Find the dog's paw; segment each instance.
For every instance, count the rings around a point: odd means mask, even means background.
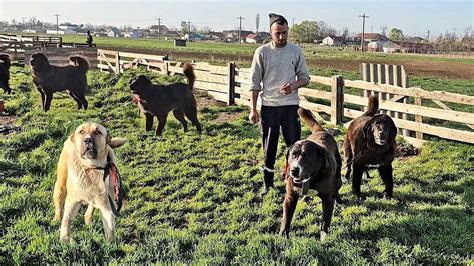
[[[328,234],[326,232],[322,231],[320,231],[320,240],[321,242],[325,241],[326,237],[327,239]]]

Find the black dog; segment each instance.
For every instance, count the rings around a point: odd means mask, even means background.
[[[89,64],[85,58],[78,56],[71,56],[69,64],[62,66],[51,65],[45,55],[41,53],[35,53],[30,57],[30,62],[33,72],[33,82],[37,88],[41,95],[42,101],[42,106],[44,111],[48,111],[50,107],[54,92],[68,90],[69,95],[77,102],[78,109],[87,109],[88,103],[85,97],[88,88],[86,74],[89,68]]]
[[[377,114],[379,103],[377,97],[371,96],[368,101],[368,110],[361,116],[353,120],[347,131],[344,143],[344,150],[347,166],[346,178],[349,179],[351,174],[351,166],[353,167],[352,190],[359,200],[361,199],[361,183],[363,172],[372,167],[377,168],[382,179],[385,185],[385,196],[390,199],[393,195],[393,173],[392,162],[395,158],[396,140],[397,129],[391,117],[385,114]]]
[[[11,63],[10,58],[8,54],[2,54],[4,53],[0,54],[0,87],[3,88],[4,92],[8,93],[9,94],[11,93],[11,89],[9,85],[10,73],[9,69],[11,65]]]
[[[285,177],[286,187],[286,194],[283,205],[283,216],[280,231],[280,235],[284,234],[289,238],[290,225],[297,203],[299,197],[305,195],[321,197],[322,202],[323,216],[321,227],[320,239],[323,240],[329,232],[335,201],[341,204],[342,200],[338,192],[342,184],[341,177],[341,172],[342,160],[337,148],[337,144],[333,136],[328,133],[321,127],[308,110],[299,107],[298,113],[303,120],[311,130],[312,134],[307,139],[298,141],[289,148],[286,157]]]
[[[188,84],[180,83],[175,83],[167,85],[153,85],[150,80],[143,75],[135,76],[130,82],[130,88],[133,94],[134,102],[137,103],[141,111],[145,114],[146,120],[146,130],[149,131],[152,129],[153,117],[156,116],[158,120],[158,125],[156,129],[156,135],[161,135],[165,125],[167,117],[169,111],[173,110],[173,113],[177,120],[180,121],[185,132],[187,131],[187,122],[183,116],[187,117],[201,134],[201,126],[197,118],[197,105],[193,93],[193,87],[195,79],[193,68],[191,64],[185,64],[183,71],[188,80]]]

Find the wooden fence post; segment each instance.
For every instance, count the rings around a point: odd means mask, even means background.
[[[119,51],[116,51],[116,56],[115,54],[116,58],[115,57],[116,61],[116,63],[115,61],[116,66],[115,70],[116,74],[120,75],[120,58]]]
[[[169,76],[170,72],[169,74],[169,62],[167,61],[163,61],[163,71],[165,75]]]
[[[235,73],[236,75],[235,66],[235,62],[232,62],[228,63],[228,96],[227,105],[231,105],[235,104]]]
[[[415,105],[422,106],[422,98],[420,97],[414,97],[414,101]],[[415,135],[417,139],[423,139],[423,133],[418,131],[416,131]],[[420,123],[422,123],[422,116],[420,115],[415,115],[415,122]]]
[[[331,123],[335,125],[341,124],[343,119],[344,113],[343,103],[344,101],[344,96],[343,91],[344,81],[342,76],[333,76],[332,78],[331,93]]]

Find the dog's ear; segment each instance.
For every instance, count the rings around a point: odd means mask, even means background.
[[[128,139],[117,137],[112,138],[108,137],[107,139],[108,143],[107,144],[112,148],[117,148],[121,146],[128,141],[126,140]]]
[[[74,135],[75,137],[75,132],[73,132],[69,137],[69,138],[74,144],[75,139]]]
[[[363,129],[363,133],[364,139],[371,140],[373,137],[373,133],[372,126],[373,118],[367,122],[364,126]]]

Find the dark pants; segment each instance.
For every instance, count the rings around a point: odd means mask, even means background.
[[[276,107],[264,106],[261,107],[261,125],[262,141],[264,152],[264,162],[266,167],[272,169],[274,168],[280,131],[280,127],[283,134],[284,140],[287,146],[288,147],[300,139],[301,133],[301,125],[297,111],[299,107],[298,105],[293,105],[289,106],[280,106]],[[273,186],[274,174],[271,172],[264,170],[264,182],[266,188]]]

